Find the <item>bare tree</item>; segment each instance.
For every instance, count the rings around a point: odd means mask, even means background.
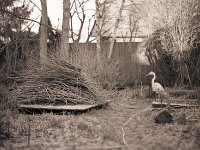
[[[179,0],[178,6],[178,12],[176,12],[177,16],[176,14],[173,24],[175,25],[171,28],[170,33],[173,38],[173,50],[174,54],[178,56],[179,65],[180,73],[179,77],[181,77],[181,83],[184,79],[188,79],[190,87],[192,85],[191,83],[191,79],[188,68],[187,62],[187,58],[193,45],[196,38],[196,33],[195,35],[196,30],[192,25],[192,21],[194,13],[195,13],[194,10],[195,5],[194,1],[186,0]]]
[[[73,0],[73,1],[70,8],[71,12],[70,13],[71,22],[70,20],[71,28],[70,27],[71,36],[73,43],[77,43],[81,41],[79,40],[82,40],[83,33],[85,32],[89,33],[87,35],[86,42],[89,42],[92,35],[92,33],[96,23],[95,18],[95,9],[89,8],[88,7],[90,1],[88,0]],[[80,24],[78,31],[76,31],[73,27],[74,23],[76,23],[77,25],[77,20],[74,22],[75,17],[77,19],[79,20],[78,24]],[[85,27],[87,26],[87,32],[85,28]],[[88,12],[89,11],[92,13],[88,14]]]
[[[90,41],[90,38],[92,36],[92,33],[93,33],[96,24],[95,15],[92,15],[92,17],[89,20],[88,30],[87,30],[87,40],[86,41],[87,44]],[[94,21],[93,24],[91,25],[91,22],[92,22],[92,18],[94,18]],[[91,26],[93,26],[91,27]],[[90,29],[91,28],[91,29]]]
[[[97,40],[97,59],[98,63],[100,60],[101,50],[100,44],[101,36],[106,34],[112,28],[104,28],[108,22],[109,21],[108,17],[107,8],[109,8],[109,5],[111,2],[97,0],[95,1],[96,7],[96,9],[90,8],[87,7],[89,2],[91,1],[87,0],[73,0],[72,4],[71,5],[71,11],[70,15],[71,19],[71,27],[70,29],[72,41],[75,43],[80,42],[83,32],[87,32],[86,42],[91,42],[95,40]],[[75,30],[73,27],[74,21],[74,18],[78,18],[80,26],[77,32]],[[91,37],[93,34],[95,30],[96,38],[91,39]],[[94,14],[89,14],[88,16],[88,14],[87,12],[89,11]],[[87,28],[84,27],[88,26],[87,27]]]
[[[48,59],[47,58],[47,27],[48,23],[47,10],[47,5],[46,0],[39,0],[41,1],[42,11],[42,19],[41,23],[42,23],[40,30],[40,60],[41,64],[43,64],[47,63]]]
[[[152,20],[151,24],[155,27],[154,30],[160,30],[162,29],[160,36],[161,45],[164,50],[165,51],[169,54],[173,56],[178,62],[178,70],[179,74],[178,76],[177,83],[179,80],[180,86],[184,80],[188,80],[189,85],[191,85],[191,79],[188,67],[187,60],[196,39],[196,34],[194,33],[198,30],[197,29],[196,27],[192,25],[194,15],[197,11],[196,8],[196,4],[199,2],[196,0],[176,0],[178,1],[170,0],[159,0],[155,1],[155,0],[149,3],[151,8],[147,8],[150,10],[154,10],[154,15],[150,16],[149,16]],[[156,52],[156,53],[161,54],[162,52],[157,47]]]
[[[108,53],[108,57],[110,60],[113,52],[113,50],[115,40],[118,27],[120,20],[122,16],[122,12],[124,7],[125,0],[122,0],[120,8],[119,13],[114,26],[113,33],[113,37],[111,41],[109,55]]]
[[[128,15],[129,19],[129,29],[130,37],[129,42],[132,42],[133,38],[134,37],[136,36],[139,28],[139,22],[141,19],[142,18],[141,15],[142,10],[141,10],[140,6],[133,1],[131,1],[129,8],[129,17]]]
[[[101,14],[100,7],[101,9],[100,5],[101,5],[99,0],[96,0],[96,16],[97,20],[96,27],[96,39],[97,37],[96,41],[97,39],[96,48],[96,54],[97,64],[100,64],[101,58],[101,28],[100,30],[101,26],[100,24],[101,22],[100,23],[101,18]]]
[[[77,42],[79,42],[81,38],[83,27],[85,22],[86,16],[84,8],[84,5],[85,1],[79,0],[74,0],[72,4],[70,9],[71,9],[70,17],[71,19],[71,33],[72,39],[74,43]],[[74,19],[72,18],[76,16],[79,19],[80,23],[80,27],[78,31],[78,33],[75,33],[73,26],[73,21]]]
[[[60,55],[60,59],[65,61],[69,61],[69,35],[70,25],[69,27],[70,19],[70,1],[68,0],[63,0],[63,17],[62,30],[61,45]]]
[[[108,37],[113,33],[110,33],[110,32],[113,27],[110,22],[110,21],[112,18],[109,13],[110,13],[109,10],[111,8],[112,4],[115,4],[112,1],[106,0],[102,2],[100,0],[96,0],[96,25],[95,23],[96,27],[95,31],[96,33],[96,38],[97,42],[96,45],[97,53],[96,57],[97,59],[97,63],[99,64],[101,60],[101,38],[102,36],[106,36]]]

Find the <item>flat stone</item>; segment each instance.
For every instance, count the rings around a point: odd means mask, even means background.
[[[173,121],[173,117],[172,116],[167,110],[164,110],[160,112],[155,118],[155,123],[162,124],[171,123]]]

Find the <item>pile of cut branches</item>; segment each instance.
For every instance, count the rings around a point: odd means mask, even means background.
[[[98,89],[97,84],[91,80],[90,80],[82,73],[80,68],[77,68],[65,62],[57,61],[41,67],[34,67],[18,75],[8,77],[14,81],[13,88],[12,86],[11,93],[12,97],[20,103],[25,104],[40,104],[47,105],[45,104],[61,105],[90,104],[98,103],[99,97],[97,93]]]

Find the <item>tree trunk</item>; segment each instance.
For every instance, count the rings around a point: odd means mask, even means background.
[[[117,31],[120,20],[122,16],[122,11],[124,7],[125,0],[122,0],[122,1],[119,12],[117,19],[114,26],[113,34],[113,38],[111,40],[110,46],[110,50],[108,55],[108,59],[112,59],[111,58],[113,51],[113,49],[115,41]]]
[[[97,67],[100,63],[101,59],[101,35],[100,26],[101,22],[100,17],[100,4],[99,0],[96,0],[96,19],[97,17],[96,24],[96,29],[97,27],[96,32],[96,37],[97,35],[96,40],[97,40],[96,47],[96,53]]]
[[[70,0],[63,0],[63,16],[62,31],[61,44],[60,59],[65,61],[69,62],[69,57],[70,59],[69,54],[69,35],[70,25],[69,27],[70,21]]]
[[[46,0],[39,0],[41,1],[42,13],[42,18],[41,25],[42,23],[40,30],[40,63],[42,64],[46,64],[48,60],[47,57],[47,26],[44,25],[48,25],[47,9],[47,5]]]

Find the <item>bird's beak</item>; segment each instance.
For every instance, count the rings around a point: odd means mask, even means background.
[[[148,76],[149,76],[149,74],[145,75]]]

